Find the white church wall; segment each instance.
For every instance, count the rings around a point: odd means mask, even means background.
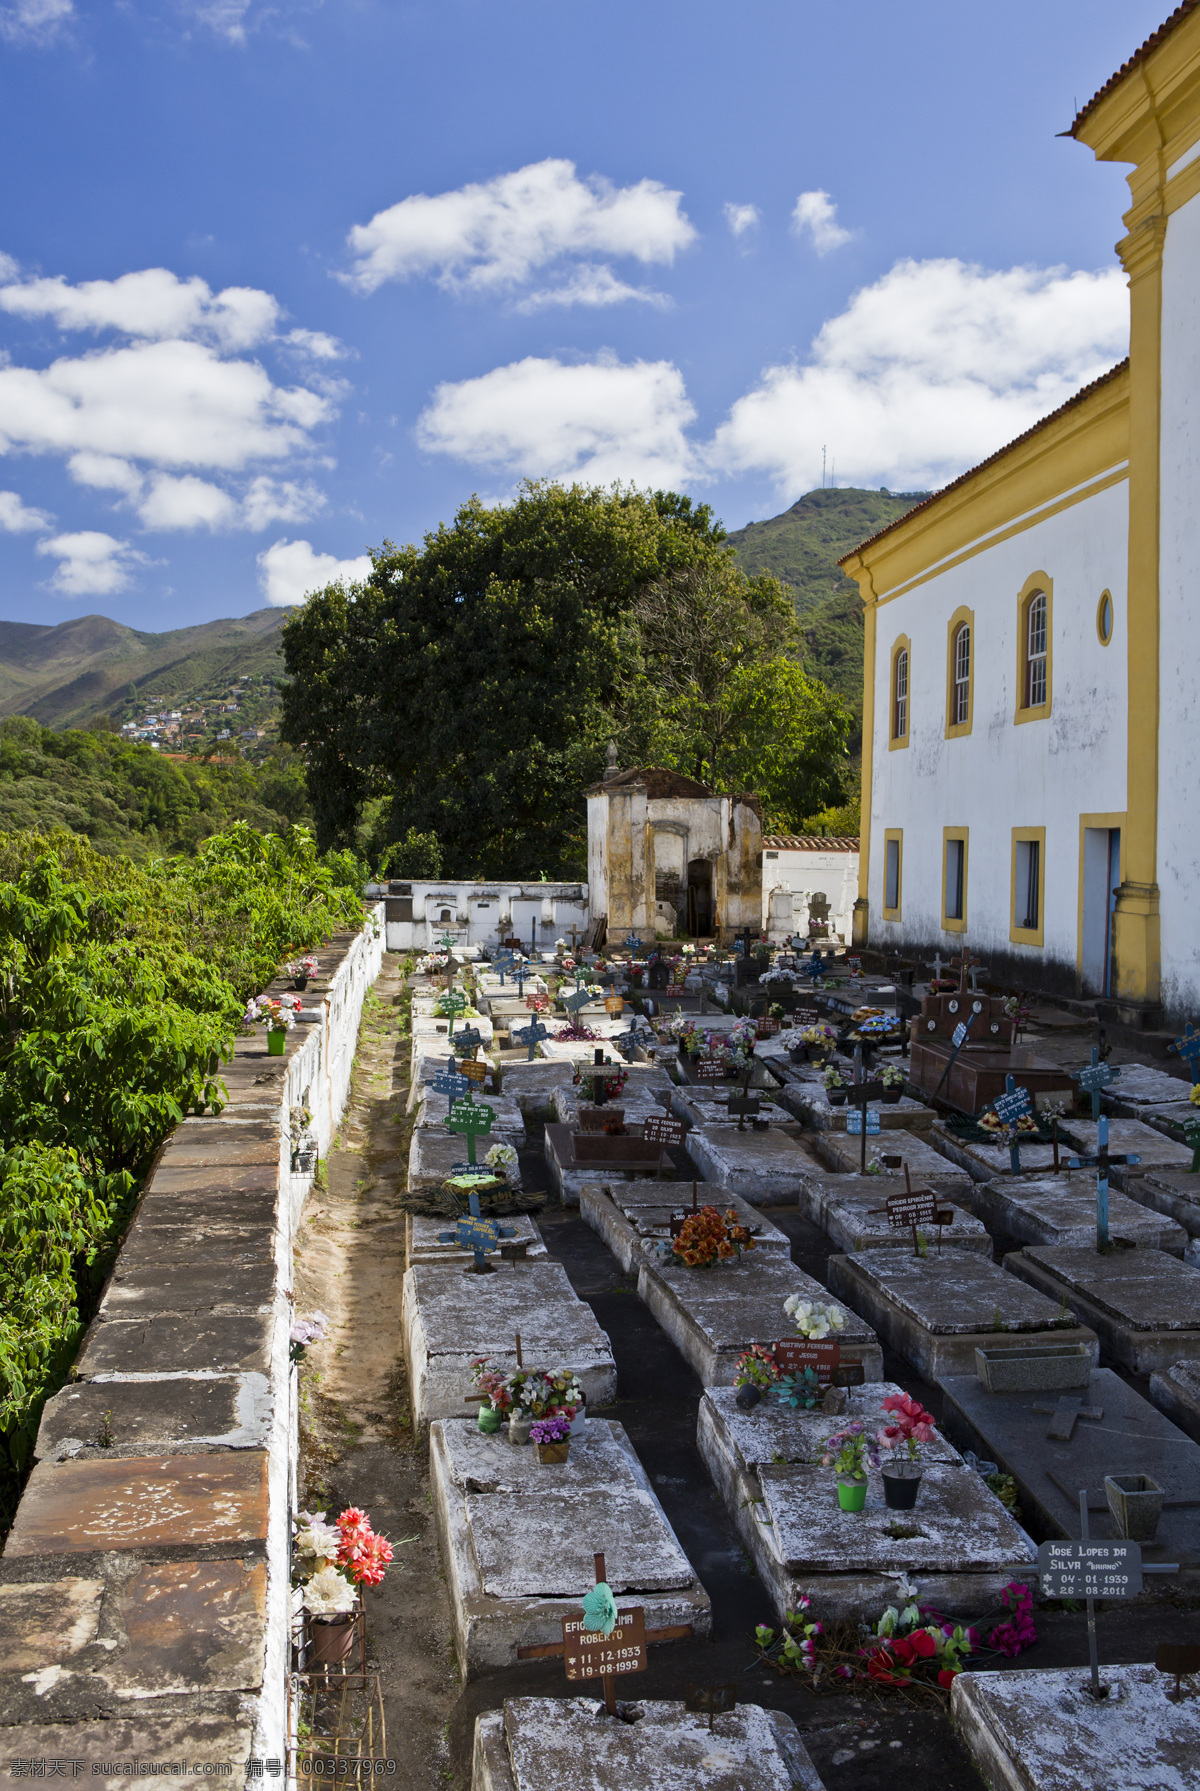
[[[1179,1021],[1194,1018],[1200,999],[1200,933],[1195,916],[1200,877],[1200,832],[1196,820],[1196,793],[1200,774],[1200,625],[1197,615],[1196,569],[1200,561],[1200,198],[1199,194],[1169,216],[1163,258],[1160,509],[1160,681],[1158,879],[1160,890],[1163,1000],[1169,1014]]]
[[[1124,616],[1127,552],[1127,484],[1123,481],[1015,534],[878,608],[869,887],[871,943],[884,948],[937,945],[957,951],[964,932],[943,928],[943,828],[968,827],[965,935],[974,953],[1007,960],[1047,961],[1074,974],[1077,951],[1080,815],[1124,811],[1126,778]],[[1018,593],[1038,570],[1052,581],[1051,713],[1047,719],[1016,724]],[[1043,947],[1010,941],[1013,827],[1045,828]],[[960,605],[973,611],[973,711],[971,734],[947,739],[947,624]],[[889,751],[892,647],[901,634],[911,640],[909,746]],[[900,919],[884,919],[885,830],[903,830]],[[1111,645],[1101,646],[1096,627],[1097,600],[1107,587],[1118,619]]]

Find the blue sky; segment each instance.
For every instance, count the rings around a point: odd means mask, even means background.
[[[416,540],[473,491],[501,500],[527,475],[674,484],[711,503],[730,528],[778,512],[821,479],[822,447],[838,482],[909,489],[942,482],[1001,444],[1125,352],[1127,296],[1112,250],[1127,195],[1123,174],[1055,133],[1164,16],[1164,0],[1008,0],[1004,6],[809,5],[806,0],[609,0],[603,8],[545,0],[296,0],[0,0],[0,133],[6,177],[0,211],[0,618],[48,623],[97,610],[151,631],[293,600],[385,539]]]

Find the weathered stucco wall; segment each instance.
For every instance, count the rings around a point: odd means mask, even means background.
[[[230,1101],[220,1115],[186,1119],[163,1145],[69,1384],[46,1405],[36,1447],[36,1462],[0,1563],[0,1758],[81,1761],[92,1783],[125,1780],[127,1761],[184,1762],[187,1773],[228,1763],[221,1782],[243,1784],[248,1758],[286,1759],[290,1528],[297,1417],[287,1338],[292,1324],[292,1237],[312,1176],[291,1174],[289,1109],[303,1102],[323,1153],[345,1107],[362,1001],[382,962],[384,914],[374,906],[362,931],[335,936],[320,953],[321,972],[302,997],[306,1009],[281,1058],[268,1057],[265,1032],[239,1041],[224,1074]]]
[[[828,899],[830,934],[851,941],[854,902],[857,898],[859,855],[855,850],[830,851],[781,848],[764,850],[762,889],[762,927],[774,938],[805,930],[809,917],[808,897],[819,892]],[[792,897],[779,902],[776,917],[772,919],[772,896]]]
[[[1200,622],[1196,598],[1196,569],[1200,559],[1200,286],[1200,194],[1169,216],[1163,262],[1160,512],[1160,684],[1158,872],[1162,950],[1162,994],[1169,1017],[1178,1022],[1193,1018],[1200,1001],[1200,931],[1195,923],[1196,896],[1200,881],[1200,832],[1195,819],[1200,763]]]
[[[385,901],[387,949],[428,951],[448,932],[457,945],[496,947],[502,937],[515,933],[527,946],[533,941],[535,919],[538,947],[550,947],[558,936],[569,936],[573,924],[578,935],[588,924],[588,885],[579,883],[440,881],[396,881],[370,886],[367,893]]]
[[[1126,806],[1126,691],[1127,483],[1120,482],[989,547],[878,608],[869,875],[870,943],[886,949],[939,945],[957,951],[964,935],[942,927],[943,828],[969,828],[965,931],[972,951],[1042,986],[1053,985],[1056,972],[1074,986],[1079,925],[1080,815],[1121,814]],[[1035,571],[1052,581],[1052,705],[1048,718],[1017,723],[1018,596]],[[1043,948],[1011,940],[1013,827],[1045,827]],[[974,612],[971,733],[947,739],[947,626],[960,605]],[[892,649],[901,635],[910,640],[909,746],[889,749]],[[901,911],[898,919],[884,918],[885,830],[903,832]],[[1110,645],[1101,645],[1095,623],[1102,590],[1111,591],[1115,623]]]

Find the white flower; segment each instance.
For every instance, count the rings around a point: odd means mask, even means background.
[[[326,1563],[336,1561],[341,1539],[338,1529],[315,1518],[297,1533],[295,1547],[299,1555],[313,1558],[322,1566]]]
[[[343,1614],[353,1609],[357,1595],[354,1587],[334,1566],[326,1566],[311,1578],[303,1589],[303,1604],[311,1616],[324,1617]]]
[[[846,1315],[841,1306],[802,1299],[799,1295],[792,1295],[784,1303],[784,1311],[793,1319],[798,1333],[815,1341],[822,1340],[832,1332],[844,1328]]]
[[[510,1145],[502,1144],[496,1144],[486,1154],[485,1161],[490,1166],[497,1169],[506,1169],[517,1162],[518,1154],[515,1148]]]

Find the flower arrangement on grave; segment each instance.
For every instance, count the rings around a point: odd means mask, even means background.
[[[838,1067],[834,1064],[830,1064],[823,1073],[823,1082],[826,1089],[830,1090],[848,1086]]]
[[[573,1370],[563,1367],[544,1370],[519,1368],[505,1374],[489,1365],[487,1358],[479,1358],[472,1366],[472,1378],[493,1409],[505,1414],[532,1420],[563,1414],[570,1420],[584,1403],[583,1390]]]
[[[322,1312],[318,1311],[308,1317],[298,1317],[289,1332],[289,1362],[297,1363],[304,1359],[307,1349],[311,1344],[321,1342],[326,1339],[329,1320]]]
[[[788,1297],[783,1304],[784,1311],[791,1319],[798,1334],[813,1341],[820,1341],[844,1329],[847,1316],[844,1309],[835,1302],[824,1302],[809,1300],[797,1294]]]
[[[738,1221],[736,1210],[729,1207],[723,1217],[715,1207],[707,1206],[688,1216],[672,1245],[673,1254],[688,1267],[709,1268],[719,1261],[737,1260],[744,1251],[754,1250],[755,1242],[750,1230]]]
[[[358,1587],[379,1585],[395,1553],[391,1541],[373,1531],[368,1514],[356,1507],[347,1507],[331,1526],[324,1512],[297,1514],[293,1553],[293,1583],[302,1588],[302,1602],[310,1617],[329,1620],[353,1611],[358,1601]]]
[[[959,986],[957,979],[952,977],[935,977],[931,977],[927,986],[932,993],[957,993]]]
[[[559,1443],[567,1439],[571,1433],[571,1420],[564,1415],[559,1414],[551,1417],[535,1421],[531,1430],[531,1441],[536,1444],[541,1443]]]
[[[600,1035],[576,1016],[570,1023],[558,1030],[554,1035],[555,1041],[599,1041]]]
[[[889,1605],[874,1626],[839,1622],[827,1627],[811,1617],[812,1600],[801,1596],[796,1610],[786,1612],[782,1631],[760,1624],[754,1633],[762,1661],[781,1671],[806,1675],[813,1691],[845,1694],[848,1682],[876,1691],[898,1691],[912,1701],[927,1697],[943,1703],[965,1659],[981,1646],[977,1629],[947,1621],[932,1606],[911,1602],[902,1609]]]
[[[517,1150],[511,1144],[497,1143],[488,1150],[484,1159],[485,1163],[512,1188],[519,1188],[521,1184],[521,1174]]]
[[[777,963],[760,977],[760,981],[769,984],[775,983],[793,986],[801,980],[802,974]]]
[[[289,962],[285,967],[285,972],[299,987],[303,988],[307,981],[318,974],[319,962],[314,956],[307,956],[297,960]]]
[[[1031,1588],[1022,1582],[1012,1582],[1003,1590],[1002,1601],[1010,1616],[995,1628],[989,1637],[989,1645],[1007,1657],[1013,1658],[1025,1649],[1034,1645],[1038,1638],[1032,1614],[1033,1596]]]
[[[887,1062],[881,1066],[880,1078],[886,1088],[903,1087],[906,1079],[903,1069],[897,1064],[893,1062]]]
[[[823,1466],[832,1466],[839,1481],[849,1481],[865,1486],[868,1469],[878,1466],[878,1454],[861,1420],[855,1420],[843,1430],[833,1433],[827,1440],[826,1451],[821,1458]]]
[[[993,1109],[988,1109],[980,1117],[978,1122],[981,1128],[996,1135],[1008,1136],[1009,1127],[998,1116]],[[1016,1131],[1021,1134],[1036,1133],[1039,1128],[1037,1118],[1031,1113],[1024,1113],[1019,1116],[1016,1123]]]
[[[577,961],[573,956],[567,955],[562,958],[562,969],[571,974],[576,968]]]
[[[778,1365],[773,1351],[762,1345],[752,1345],[739,1358],[736,1364],[733,1385],[735,1389],[753,1386],[765,1393],[776,1386],[780,1378]]]
[[[1200,1106],[1200,1082],[1193,1085],[1189,1092],[1188,1099],[1189,1103],[1195,1105]]]
[[[573,1085],[594,1087],[597,1082],[602,1085],[608,1099],[613,1100],[622,1093],[628,1082],[628,1070],[621,1066],[613,1065],[610,1070],[606,1065],[601,1073],[601,1066],[590,1066],[585,1070],[583,1066],[576,1065],[572,1078]]]
[[[243,1017],[245,1025],[253,1025],[261,1022],[266,1025],[268,1032],[286,1032],[294,1023],[294,1015],[302,1010],[302,1003],[298,1000],[289,1000],[263,996],[249,998]]]
[[[883,1400],[882,1410],[888,1414],[888,1421],[876,1432],[880,1448],[888,1452],[887,1472],[910,1475],[914,1467],[919,1469],[921,1445],[932,1441],[935,1436],[935,1421],[932,1415],[906,1393],[900,1393]]]

